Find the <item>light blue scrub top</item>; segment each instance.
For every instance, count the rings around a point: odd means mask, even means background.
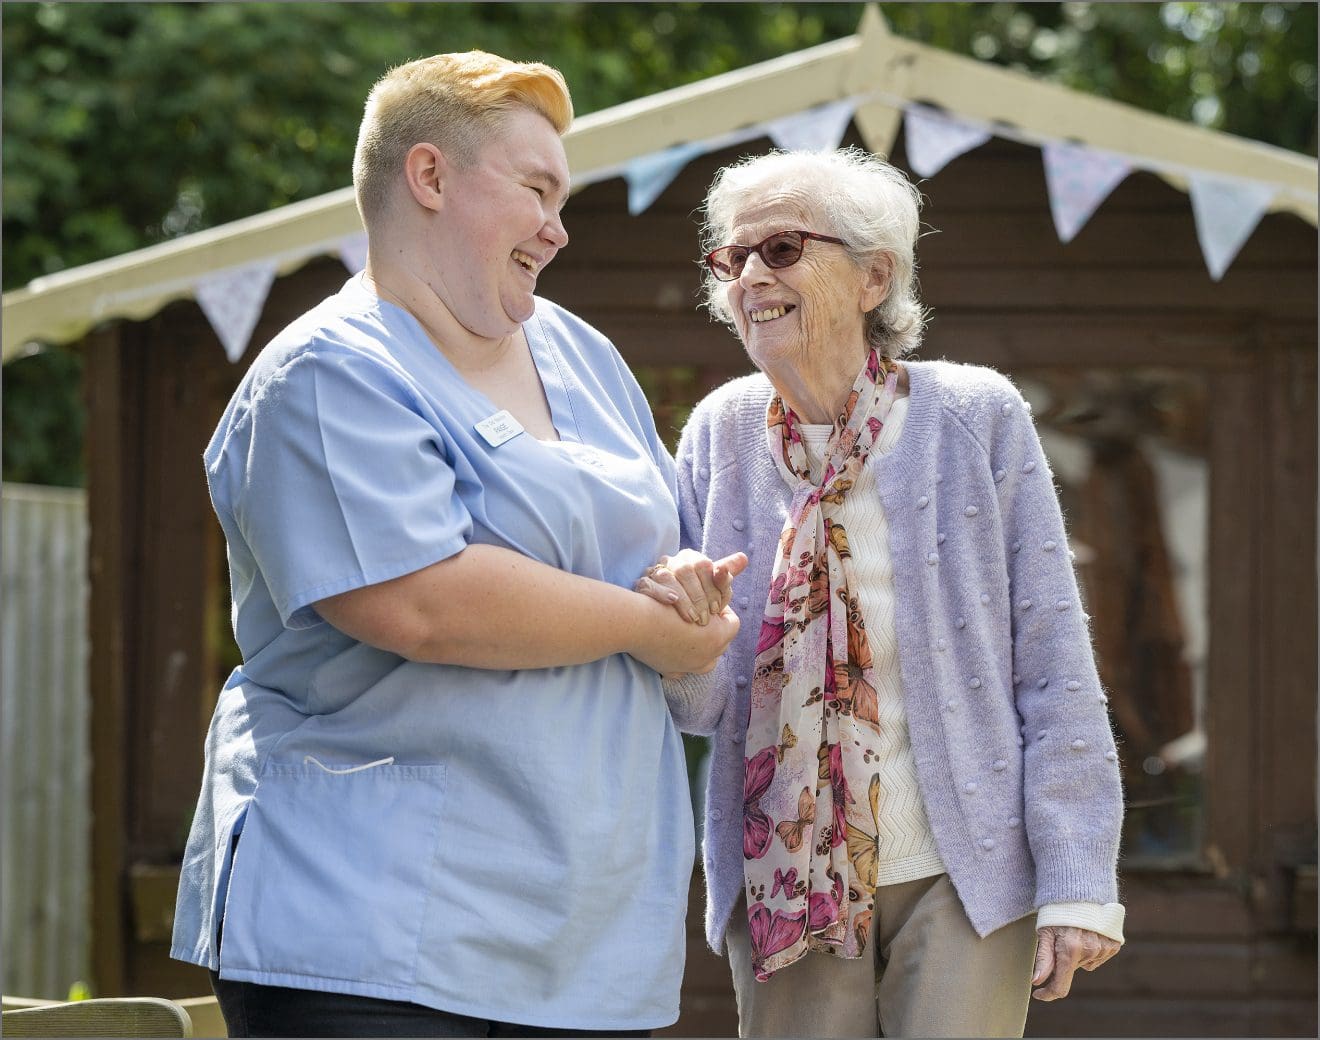
[[[415,571],[479,542],[504,546],[556,567],[628,588],[657,557],[679,547],[673,470],[639,386],[611,344],[591,327],[544,299],[524,328],[561,442],[541,442],[524,432],[494,447],[475,428],[498,409],[466,384],[408,313],[372,295],[359,277],[277,335],[241,381],[204,455],[211,495],[228,543],[234,627],[243,660],[221,692],[208,735],[203,786],[183,864],[171,955],[218,970],[224,978],[409,1001],[465,1015],[542,1026],[601,1030],[654,1028],[677,1019],[694,836],[682,745],[655,672],[622,653],[581,666],[510,671],[414,663],[354,641],[321,620],[310,605],[325,597]],[[217,958],[215,931],[223,910],[223,947]],[[231,836],[243,835],[231,862]]]

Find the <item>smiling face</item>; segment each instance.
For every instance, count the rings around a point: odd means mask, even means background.
[[[433,247],[437,283],[431,286],[458,322],[475,335],[494,338],[508,335],[533,315],[537,276],[569,240],[559,215],[568,193],[569,171],[561,139],[549,121],[531,109],[519,107],[506,114],[499,129],[482,145],[472,166],[445,165],[441,221]]]
[[[727,285],[726,298],[735,326],[753,363],[777,382],[776,372],[846,371],[850,378],[856,373],[867,350],[864,329],[864,315],[882,301],[884,289],[876,273],[860,268],[843,246],[808,239],[799,260],[789,268],[769,268],[757,253],[750,255],[740,277]],[[730,242],[750,246],[777,232],[787,230],[804,230],[837,236],[840,229],[830,228],[801,191],[776,191],[739,213],[734,220]]]

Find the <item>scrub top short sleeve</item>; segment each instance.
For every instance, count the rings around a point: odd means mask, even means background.
[[[244,659],[221,690],[207,741],[203,787],[184,856],[171,953],[234,980],[402,1000],[469,1016],[559,1029],[632,1030],[663,1026],[677,1019],[694,832],[684,752],[657,673],[622,651],[569,667],[483,669],[402,659],[317,622],[313,606],[326,596],[407,574],[476,544],[496,546],[581,577],[629,589],[646,567],[679,545],[672,470],[639,389],[608,339],[546,300],[522,328],[560,439],[488,437],[485,427],[499,405],[467,383],[411,315],[367,291],[360,277],[286,328],[257,356],[233,396],[204,454],[212,497],[227,540],[235,634]]]
[[[455,477],[439,432],[405,382],[378,359],[327,350],[299,354],[270,378],[250,405],[245,425],[226,443],[218,468],[230,467],[240,484],[231,487],[233,514],[283,622],[291,628],[307,627],[320,620],[310,604],[319,599],[406,574],[461,551],[471,535],[471,517],[454,491]],[[222,477],[211,486],[228,486]]]

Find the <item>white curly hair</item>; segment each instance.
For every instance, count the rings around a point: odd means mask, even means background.
[[[890,288],[885,300],[865,316],[866,341],[890,358],[898,358],[918,347],[929,315],[917,296],[915,244],[919,234],[920,193],[901,170],[861,148],[852,146],[825,152],[775,150],[767,154],[744,158],[718,171],[703,202],[702,255],[729,243],[736,218],[769,191],[796,190],[811,201],[824,226],[810,229],[840,238],[855,262],[865,267],[886,256],[891,268]],[[727,283],[719,281],[706,269],[702,300],[714,319],[733,325],[726,299]]]

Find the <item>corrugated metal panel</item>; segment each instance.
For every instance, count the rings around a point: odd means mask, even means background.
[[[0,528],[3,586],[2,655],[0,659],[0,782],[5,793],[0,848],[0,894],[3,900],[3,992],[26,996],[65,997],[72,982],[89,977],[89,897],[90,761],[87,653],[86,495],[82,490],[5,484],[1,494]]]

